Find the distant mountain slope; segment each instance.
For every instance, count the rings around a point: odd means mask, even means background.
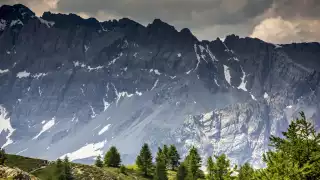
[[[264,42],[258,39],[246,38],[230,35],[224,40],[200,41],[187,29],[178,30],[157,18],[146,27],[126,18],[112,21],[100,22],[93,18],[84,19],[74,14],[54,14],[47,12],[41,17],[36,17],[34,13],[23,5],[0,6],[0,145],[12,153],[52,160],[65,155],[76,162],[92,163],[94,157],[103,152],[111,145],[116,145],[124,156],[124,163],[132,163],[143,142],[149,143],[154,153],[159,145],[175,143],[184,155],[190,146],[195,145],[201,150],[203,156],[226,153],[234,163],[243,163],[249,161],[256,166],[261,166],[261,156],[268,148],[269,134],[278,134],[287,128],[289,122],[301,109],[319,126],[319,71],[320,43],[310,43],[276,45]]]

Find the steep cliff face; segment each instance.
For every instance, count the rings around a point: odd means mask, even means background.
[[[60,14],[44,13],[41,18],[22,5],[0,7],[0,144],[10,152],[30,156],[53,159],[67,154],[71,160],[86,162],[91,162],[95,156],[103,152],[111,145],[116,145],[123,155],[124,163],[132,163],[143,142],[149,142],[153,150],[163,143],[176,143],[184,154],[190,145],[197,145],[205,157],[214,153],[226,153],[236,163],[251,161],[257,166],[262,166],[260,158],[267,148],[269,134],[280,134],[299,110],[304,110],[319,126],[319,67],[320,47],[319,43],[276,45],[266,43],[258,39],[240,38],[234,35],[229,36],[223,41],[198,41],[187,28],[179,32],[173,27],[157,19],[145,27],[129,19],[123,19],[116,21],[99,22],[94,19],[83,19],[73,14],[66,15]]]

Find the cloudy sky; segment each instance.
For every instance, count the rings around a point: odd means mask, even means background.
[[[10,4],[21,3],[32,9],[38,15],[42,15],[43,11],[48,11],[64,13],[76,13],[85,18],[90,17],[95,17],[101,21],[112,19],[118,19],[123,17],[127,17],[139,22],[144,25],[152,22],[154,18],[159,18],[173,25],[178,29],[188,27],[200,39],[214,40],[218,37],[224,38],[227,34],[236,34],[242,36],[249,36],[259,38],[269,42],[278,43],[285,43],[307,41],[320,41],[320,0],[0,0],[0,5],[5,4]]]

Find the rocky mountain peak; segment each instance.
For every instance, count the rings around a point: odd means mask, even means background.
[[[21,19],[21,20],[29,18],[35,16],[35,13],[30,10],[30,9],[25,6],[21,4],[17,4],[12,6],[6,5],[4,5],[0,7],[0,18],[3,19],[8,20],[12,20]]]
[[[100,24],[99,21],[94,18],[91,18],[85,19],[77,15],[72,13],[68,14],[59,14],[61,13],[56,14],[49,12],[44,12],[42,16],[43,19],[52,22],[56,23],[55,24],[54,26],[58,28],[73,28],[81,26],[82,27],[86,27],[91,28],[98,29],[100,28]]]
[[[4,5],[0,7],[0,33],[6,29],[6,27],[12,27],[21,28],[24,24],[28,22],[28,20],[35,17],[35,15],[30,9],[25,6],[21,4],[17,4],[12,6]]]

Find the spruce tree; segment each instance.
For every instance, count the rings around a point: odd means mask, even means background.
[[[192,147],[189,151],[189,153],[186,158],[185,163],[186,161],[187,171],[187,179],[190,180],[197,180],[200,176],[201,158],[196,148],[194,147]]]
[[[207,172],[207,179],[210,180],[214,180],[214,163],[212,157],[210,157],[212,156],[208,157],[207,162],[207,168],[206,166]]]
[[[112,146],[106,154],[104,158],[104,162],[105,166],[110,167],[119,167],[121,162],[121,159],[120,154],[115,146]]]
[[[163,148],[162,152],[165,158],[164,160],[165,162],[166,167],[168,167],[169,163],[169,149],[167,145],[164,145]]]
[[[148,144],[145,143],[140,151],[139,155],[138,155],[136,160],[136,164],[138,167],[140,171],[142,171],[145,176],[148,176],[153,167],[152,160],[152,155],[150,150]]]
[[[168,180],[167,172],[166,169],[165,158],[166,158],[164,153],[162,152],[160,148],[158,149],[161,151],[158,151],[156,159],[156,163],[155,170],[153,178],[155,180]]]
[[[223,154],[219,156],[215,156],[216,162],[214,164],[213,169],[214,175],[214,179],[225,180],[232,179],[232,176],[233,170],[230,165],[230,161],[225,154]]]
[[[254,170],[249,163],[246,163],[242,165],[238,171],[238,178],[236,179],[241,180],[252,180],[254,176]]]
[[[102,162],[101,157],[102,156],[98,155],[95,161],[95,166],[99,167],[103,167],[103,160]]]
[[[0,165],[4,165],[4,164],[6,160],[6,156],[5,149],[4,148],[0,148]]]
[[[173,170],[179,166],[180,155],[179,154],[175,146],[174,145],[170,145],[169,152],[169,163],[171,167],[172,171]]]
[[[61,159],[57,159],[56,163],[55,164],[55,170],[54,174],[55,174],[57,180],[66,180],[64,165]]]
[[[301,179],[312,180],[320,178],[320,133],[317,133],[314,127],[311,123],[306,120],[305,114],[302,111],[300,114],[301,117],[291,122],[286,132],[283,132],[283,137],[279,137],[273,136],[270,137],[270,145],[275,149],[266,153],[263,157],[263,161],[267,164],[267,168],[259,170],[255,174],[258,179],[285,179],[296,180]]]
[[[70,164],[68,156],[65,156],[63,163],[65,176],[66,180],[71,180],[73,179],[72,172],[71,164]]]
[[[185,180],[187,176],[187,168],[184,163],[181,163],[178,168],[177,172],[176,177],[177,180]]]

